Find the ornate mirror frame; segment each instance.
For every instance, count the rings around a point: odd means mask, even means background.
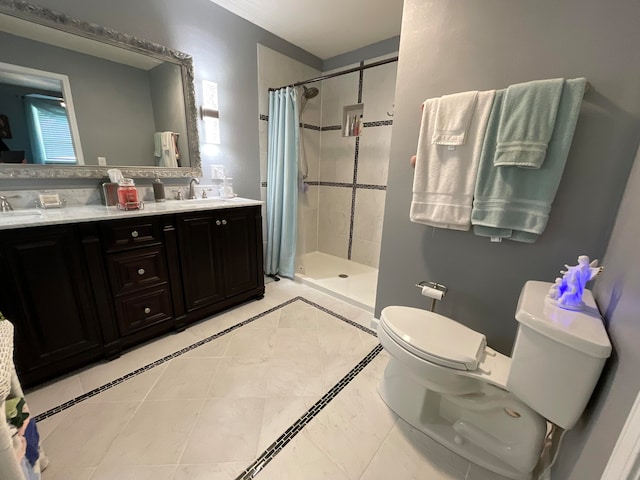
[[[137,38],[103,26],[79,20],[49,9],[22,1],[0,0],[0,13],[86,38],[146,55],[181,66],[186,118],[190,167],[168,168],[160,167],[126,166],[118,167],[126,177],[139,178],[153,178],[157,176],[164,178],[202,177],[202,173],[199,146],[197,111],[195,101],[193,62],[191,56],[158,44]],[[21,164],[1,164],[0,169],[0,179],[14,178],[29,179],[68,178],[99,178],[107,176],[107,169],[116,167],[83,166],[26,165]]]

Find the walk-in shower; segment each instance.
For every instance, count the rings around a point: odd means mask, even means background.
[[[297,87],[300,118],[299,142],[300,146],[298,205],[298,228],[296,252],[295,275],[297,280],[372,312],[374,308],[387,177],[395,87],[397,57],[388,57],[361,62],[355,66],[291,85]],[[277,67],[269,65],[270,73]]]

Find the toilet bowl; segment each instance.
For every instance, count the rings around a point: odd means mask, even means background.
[[[390,359],[379,387],[380,395],[390,408],[411,425],[472,462],[509,478],[521,480],[529,479],[541,453],[549,421],[567,430],[573,426],[584,409],[612,348],[590,292],[585,295],[586,310],[581,312],[567,311],[544,301],[551,284],[544,282],[527,282],[522,290],[516,312],[519,328],[511,358],[500,353],[488,346],[484,335],[441,315],[412,307],[392,306],[383,309],[378,327],[378,337]]]

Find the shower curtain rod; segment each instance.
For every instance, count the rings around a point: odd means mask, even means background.
[[[379,61],[366,65],[364,65],[325,75],[296,83],[275,88],[269,88],[268,91],[273,91],[288,87],[295,87],[303,85],[320,81],[342,75],[364,70],[370,68],[394,62],[398,60],[398,56]]]

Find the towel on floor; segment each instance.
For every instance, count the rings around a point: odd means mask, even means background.
[[[453,147],[432,144],[430,140],[433,134],[440,99],[428,99],[424,104],[421,128],[419,137],[413,187],[413,195],[410,212],[411,221],[441,228],[464,230],[470,230],[471,209],[478,165],[485,131],[491,109],[495,91],[478,92],[467,135],[466,144]]]
[[[159,167],[178,167],[178,160],[179,156],[174,136],[176,136],[174,132],[167,131],[165,132],[158,132],[154,133],[154,156],[158,158],[157,163]]]
[[[435,118],[435,126],[432,137],[432,143],[438,145],[461,145],[465,144],[467,134],[475,109],[478,93],[478,91],[472,91],[442,96],[439,101],[437,107],[437,112]]]
[[[486,131],[478,173],[471,221],[476,235],[491,237],[499,237],[522,242],[533,243],[546,227],[552,203],[557,191],[567,159],[579,113],[586,82],[584,78],[565,81],[558,109],[556,125],[548,147],[544,163],[540,169],[524,169],[513,167],[494,167],[493,160],[495,155],[498,126],[504,102],[505,90],[497,91]]]
[[[518,166],[524,168],[540,168],[545,158],[547,148],[555,126],[558,107],[565,79],[551,79],[530,82],[509,86],[504,97],[498,128],[496,154],[494,158],[494,166]]]

